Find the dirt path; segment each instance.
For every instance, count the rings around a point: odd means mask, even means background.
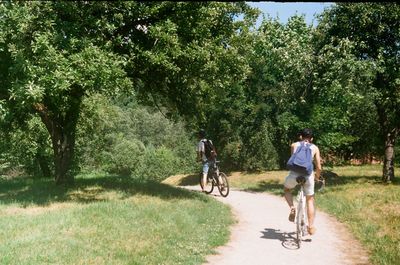
[[[367,255],[358,242],[354,240],[345,227],[334,219],[321,211],[317,211],[315,223],[317,230],[315,235],[306,237],[299,250],[294,240],[295,224],[288,221],[288,207],[284,199],[280,197],[263,193],[255,193],[232,190],[227,198],[220,197],[216,190],[211,196],[231,206],[237,219],[238,223],[232,227],[230,240],[227,245],[217,248],[218,254],[207,257],[208,265],[232,265],[236,264],[263,265],[268,264],[277,265],[281,264],[287,265],[294,264],[299,265],[326,264],[331,265],[360,264],[369,264]],[[187,188],[199,190],[199,187],[192,186]]]

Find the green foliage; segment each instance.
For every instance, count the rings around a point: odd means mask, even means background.
[[[278,168],[278,158],[277,153],[273,144],[270,137],[270,133],[265,123],[261,126],[260,130],[255,133],[253,131],[248,139],[244,139],[245,141],[241,149],[242,149],[240,154],[241,168],[251,171],[269,169],[269,170]]]
[[[377,125],[374,135],[374,143],[378,142],[382,143],[381,154],[385,153],[383,180],[387,181],[394,177],[393,158],[394,154],[392,150],[400,131],[400,114],[398,86],[400,75],[399,66],[399,51],[400,33],[399,29],[400,13],[400,5],[393,3],[339,3],[323,14],[317,31],[316,46],[318,50],[328,47],[343,50],[345,55],[351,60],[346,64],[340,64],[345,71],[351,73],[359,67],[360,73],[357,79],[352,78],[340,71],[340,78],[334,77],[340,83],[347,79],[347,82],[354,82],[355,86],[348,86],[351,92],[355,89],[361,97],[368,98],[374,106]],[[352,58],[346,54],[353,54]],[[364,63],[364,70],[360,67]],[[369,119],[366,124],[370,123]]]
[[[80,167],[87,170],[94,169],[125,175],[130,175],[135,178],[160,181],[173,174],[194,171],[195,157],[194,145],[184,127],[182,122],[173,122],[164,117],[160,112],[134,104],[134,98],[129,106],[118,106],[104,96],[98,94],[87,98],[84,102],[85,107],[78,125],[78,135],[77,150]]]
[[[7,165],[4,169],[6,174],[8,170],[20,170],[20,172],[28,175],[50,177],[52,176],[52,153],[50,140],[46,131],[43,125],[37,117],[32,117],[23,127],[12,127],[12,132],[2,131],[1,136],[2,140],[0,146],[2,161],[7,162]]]
[[[137,140],[127,140],[122,138],[111,139],[116,142],[109,147],[107,151],[103,151],[101,158],[105,170],[113,173],[130,175],[133,172],[141,165],[143,164],[144,157],[145,147],[141,141]]]
[[[38,2],[1,2],[0,7],[0,13],[2,18],[0,22],[0,62],[4,67],[0,79],[1,95],[5,100],[2,109],[6,110],[6,120],[11,122],[27,120],[31,114],[37,115],[45,125],[52,142],[54,154],[55,177],[57,183],[71,182],[72,174],[68,174],[73,162],[75,145],[75,134],[77,121],[81,110],[81,103],[84,96],[93,93],[101,93],[112,95],[131,86],[130,80],[126,78],[124,68],[124,59],[116,55],[105,46],[98,42],[87,34],[91,29],[96,27],[96,20],[93,16],[79,17],[84,12],[93,12],[92,8],[82,11],[79,6],[74,3]],[[68,12],[72,13],[75,18],[70,20]]]
[[[161,147],[157,149],[152,148],[148,148],[148,149],[144,157],[144,161],[140,165],[140,167],[136,168],[132,174],[138,178],[153,180],[157,181],[161,181],[172,175],[179,173],[184,173],[185,168],[180,168],[180,160],[182,160],[182,157],[177,157],[173,150],[169,149],[165,147]],[[196,163],[192,160],[193,162],[192,166]],[[191,149],[187,151],[192,151]],[[189,156],[192,154],[188,154]]]
[[[194,170],[194,141],[188,133],[204,127],[215,144],[225,168],[251,170],[273,169],[284,166],[289,154],[289,146],[300,129],[311,126],[315,132],[315,142],[320,146],[324,157],[337,161],[382,154],[383,135],[389,131],[398,132],[399,103],[398,84],[400,79],[398,69],[398,5],[371,3],[340,3],[324,13],[317,29],[307,25],[302,16],[293,16],[286,25],[266,17],[259,29],[254,29],[258,11],[243,3],[203,2],[2,2],[0,6],[0,119],[10,143],[2,144],[3,159],[23,167],[29,173],[44,171],[45,165],[38,165],[38,161],[50,162],[49,151],[54,150],[55,172],[60,171],[60,165],[77,166],[74,170],[95,169],[160,181],[168,174]]]

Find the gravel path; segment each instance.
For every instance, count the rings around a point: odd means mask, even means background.
[[[301,265],[325,264],[330,265],[354,265],[369,264],[367,254],[348,232],[345,226],[321,211],[317,211],[315,223],[317,230],[315,235],[306,237],[299,250],[294,240],[295,224],[288,221],[289,209],[283,197],[276,196],[263,193],[255,193],[232,190],[227,198],[220,197],[217,190],[210,195],[231,206],[238,222],[232,227],[230,241],[225,245],[217,249],[218,254],[207,257],[207,265],[233,265],[237,264],[262,265],[268,264],[277,265],[288,265],[292,264]],[[199,191],[199,187],[191,186],[187,188]]]

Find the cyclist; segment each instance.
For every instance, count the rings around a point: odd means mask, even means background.
[[[321,173],[321,160],[319,148],[316,145],[312,144],[313,138],[313,133],[311,129],[307,128],[302,131],[299,140],[291,145],[291,155],[295,152],[302,142],[310,143],[310,146],[315,167],[315,172],[313,171],[310,176],[305,176],[306,180],[304,186],[304,190],[306,197],[307,212],[308,222],[308,234],[313,235],[316,230],[314,226],[315,211],[314,198],[314,179],[319,180]],[[291,170],[285,180],[284,185],[284,190],[285,198],[290,208],[289,221],[294,222],[296,211],[293,203],[293,199],[292,190],[297,184],[296,178],[301,175],[301,174]]]
[[[207,158],[206,153],[206,142],[207,142],[205,130],[204,129],[200,129],[198,135],[199,140],[196,151],[197,151],[197,160],[198,162],[202,162],[202,175],[201,182],[202,192],[205,192],[205,190],[207,182],[207,176],[210,166],[214,166],[216,156],[216,152],[214,148],[213,149],[211,153],[213,154]],[[222,180],[219,176],[219,180],[222,184]],[[212,146],[212,141],[208,140],[211,144]]]

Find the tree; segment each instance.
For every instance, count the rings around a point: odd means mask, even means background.
[[[394,177],[394,146],[400,130],[400,96],[398,90],[400,79],[400,73],[399,69],[400,61],[400,5],[393,3],[341,3],[336,5],[324,13],[318,26],[320,33],[320,49],[324,45],[330,43],[335,46],[343,39],[347,39],[355,43],[355,48],[353,51],[359,60],[368,61],[374,65],[375,69],[375,73],[372,84],[360,90],[360,91],[373,97],[373,101],[375,105],[378,117],[380,134],[385,144],[384,149],[383,181],[388,182],[392,181]]]
[[[74,156],[76,127],[81,109],[81,104],[84,96],[96,92],[111,94],[117,91],[126,89],[131,86],[130,81],[126,78],[123,68],[123,60],[105,47],[96,45],[96,40],[90,36],[97,28],[97,21],[83,11],[80,4],[76,3],[34,2],[2,2],[0,6],[0,70],[0,94],[2,99],[3,107],[8,110],[8,120],[25,121],[28,113],[34,113],[39,116],[50,134],[54,156],[55,178],[57,184],[73,181],[73,175],[68,173]]]
[[[335,45],[326,45],[321,49],[315,50],[315,76],[313,84],[312,97],[312,105],[310,121],[312,126],[318,133],[318,142],[322,151],[326,153],[328,162],[341,162],[341,160],[347,161],[352,158],[365,158],[366,154],[373,154],[373,147],[376,146],[376,138],[375,128],[379,126],[376,120],[376,110],[372,103],[371,97],[360,92],[364,87],[368,87],[372,82],[374,74],[374,65],[367,61],[361,61],[352,53],[354,49],[354,43],[346,39],[344,39]]]
[[[312,107],[310,95],[314,67],[313,63],[312,28],[305,23],[304,17],[294,16],[284,25],[275,20],[269,19],[264,20],[257,34],[252,51],[249,55],[250,66],[252,70],[246,82],[247,87],[246,92],[247,98],[251,107],[252,116],[260,125],[264,121],[269,121],[270,140],[278,154],[280,168],[285,165],[289,155],[289,142],[303,124],[309,121],[309,114]]]

